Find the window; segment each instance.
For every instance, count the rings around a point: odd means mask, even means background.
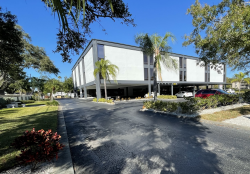
[[[148,80],[148,68],[144,68],[144,80]]]
[[[144,64],[148,64],[148,58],[146,54],[144,52],[143,54]]]
[[[186,64],[187,60],[186,62],[187,58],[184,58],[184,69],[186,69]]]
[[[98,60],[104,59],[105,58],[104,53],[104,45],[102,45],[98,44],[97,47],[98,56]]]
[[[184,71],[184,81],[187,81],[186,75],[186,71]]]
[[[179,58],[179,68],[182,68],[182,59],[184,58],[180,57]]]
[[[180,71],[179,80],[180,81],[182,81],[182,71]]]
[[[150,67],[150,74],[151,80],[154,80],[153,72],[154,72],[152,67],[151,69]]]
[[[153,65],[153,55],[151,55],[150,58],[150,64]]]

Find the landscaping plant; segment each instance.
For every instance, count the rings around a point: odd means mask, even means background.
[[[57,101],[53,100],[54,101],[49,101],[44,104],[47,106],[59,106],[59,103]]]
[[[61,136],[56,133],[52,133],[52,131],[51,130],[45,131],[42,129],[36,132],[34,127],[33,130],[29,132],[30,131],[25,131],[23,135],[19,137],[17,137],[11,145],[13,147],[19,150],[21,150],[21,154],[18,156],[16,158],[21,165],[26,165],[31,164],[31,168],[32,172],[36,168],[37,164],[42,162],[49,161],[50,161],[56,157],[57,160],[58,156],[58,152],[64,147],[64,145],[59,143]]]

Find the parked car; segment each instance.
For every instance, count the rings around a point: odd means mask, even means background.
[[[231,89],[227,89],[226,92],[231,93],[235,93],[235,90]]]
[[[193,93],[191,92],[185,91],[181,91],[175,94],[177,97],[193,97]]]
[[[215,94],[217,95],[224,94],[230,94],[225,91],[220,89],[206,89],[204,90],[200,90],[195,94],[195,98],[196,97],[206,98],[212,95],[216,95]]]

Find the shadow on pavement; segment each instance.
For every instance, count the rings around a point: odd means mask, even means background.
[[[140,104],[123,105],[115,106],[102,106],[84,102],[77,102],[73,101],[62,101],[63,105],[70,105],[64,109],[65,120],[67,127],[71,152],[76,173],[161,173],[223,173],[219,167],[220,163],[216,154],[209,150],[207,143],[206,136],[210,132],[208,128],[197,121],[193,121],[184,119],[180,119],[157,113],[145,112],[139,112]]]

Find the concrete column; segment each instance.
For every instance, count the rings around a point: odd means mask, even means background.
[[[195,85],[193,88],[193,97],[195,97]]]
[[[84,87],[84,97],[86,100],[87,96],[87,89],[85,85]]]
[[[148,61],[148,91],[150,97],[151,95],[151,80],[150,67],[150,57],[151,56],[147,55]]]
[[[173,95],[173,83],[171,83],[171,95]]]
[[[100,82],[100,78],[98,73],[96,76],[95,83],[96,81],[96,95],[98,101],[100,97],[101,99],[101,95]],[[96,68],[95,63],[96,62],[98,61],[97,48],[97,42],[95,39],[93,42],[93,55],[94,65],[94,69]]]
[[[158,91],[159,95],[161,95],[160,92],[160,82],[158,85]]]
[[[82,98],[82,88],[80,88],[80,98]]]

